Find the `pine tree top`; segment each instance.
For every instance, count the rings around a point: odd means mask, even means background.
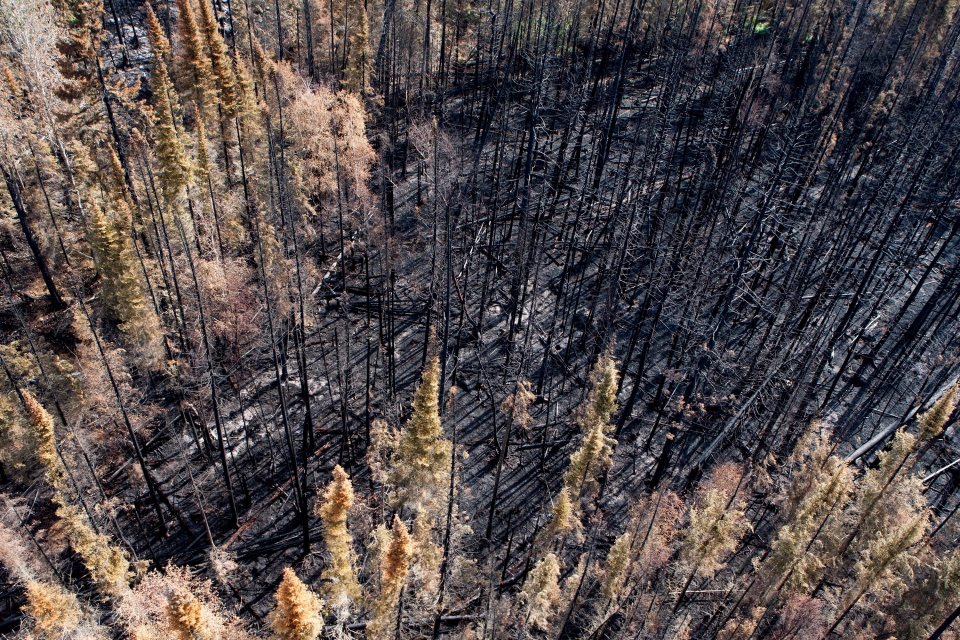
[[[354,501],[354,490],[348,474],[337,464],[333,471],[333,478],[323,495],[323,501],[317,510],[323,525],[323,538],[330,556],[330,562],[323,572],[321,577],[326,582],[324,591],[334,607],[346,607],[350,601],[357,601],[363,595],[354,570],[355,553],[353,549],[353,539],[347,527],[347,518]]]
[[[156,16],[151,5],[148,1],[146,4],[146,24],[148,39],[151,48],[156,58],[164,60],[170,55],[170,45],[162,26]]]
[[[237,107],[237,93],[236,80],[232,67],[229,53],[219,28],[210,0],[199,0],[201,24],[201,28],[210,57],[210,63],[216,90],[215,92],[223,108],[225,117],[232,117],[236,115]]]
[[[939,435],[956,407],[957,386],[953,385],[938,399],[932,408],[918,417],[918,438],[924,442]]]
[[[348,513],[353,504],[354,498],[354,493],[351,481],[348,475],[339,464],[334,467],[332,474],[334,476],[323,495],[323,502],[318,511],[325,527],[330,528],[343,525],[346,523]]]
[[[196,107],[202,114],[206,114],[211,102],[211,90],[212,72],[210,60],[207,53],[203,36],[201,32],[190,0],[176,0],[179,19],[179,33],[185,47],[185,62],[193,76],[191,92]]]
[[[433,357],[423,371],[421,382],[415,393],[413,401],[413,413],[401,431],[397,444],[392,456],[389,482],[396,487],[396,499],[398,508],[408,505],[417,511],[432,508],[440,497],[444,480],[449,470],[451,443],[442,437],[442,427],[439,414],[438,391],[440,367],[438,358]]]
[[[609,422],[612,415],[617,409],[617,390],[619,379],[619,372],[611,351],[607,350],[598,360],[591,372],[590,379],[591,389],[585,406],[583,410],[583,426],[587,428],[597,423],[601,424],[608,428]]]
[[[202,602],[188,590],[184,588],[179,588],[169,593],[167,606],[168,622],[170,630],[178,640],[213,640],[214,634],[209,624]]]
[[[56,447],[53,418],[28,390],[22,389],[21,393],[37,446],[37,458],[45,469],[48,482],[55,488],[59,488],[61,483],[62,469]]]
[[[24,607],[24,612],[33,619],[33,626],[32,631],[42,637],[57,638],[69,636],[79,625],[81,617],[81,612],[75,596],[60,586],[52,583],[34,580],[29,580],[26,585],[27,603]]]
[[[323,601],[305,585],[296,575],[292,568],[286,567],[283,572],[283,576],[276,595],[276,607],[269,617],[268,624],[278,640],[315,640],[323,630]]]

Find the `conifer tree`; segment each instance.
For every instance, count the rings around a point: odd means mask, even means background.
[[[673,542],[678,533],[676,526],[683,512],[683,503],[674,492],[657,492],[638,501],[633,507],[624,532],[617,537],[607,554],[600,579],[600,594],[602,598],[597,607],[592,628],[595,632],[609,621],[623,602],[628,602],[635,591],[643,592],[656,572],[666,564],[673,554]]]
[[[0,564],[5,570],[9,581],[23,584],[26,601],[20,610],[27,619],[16,638],[44,640],[59,640],[65,638],[81,640],[105,640],[108,636],[96,621],[83,610],[74,593],[64,587],[53,572],[49,559],[34,537],[34,544],[29,546],[17,513],[16,501],[9,499],[6,494],[0,494],[0,500],[4,513],[0,515]],[[4,519],[13,514],[16,525],[8,526]]]
[[[928,411],[923,413],[918,419],[918,437],[921,443],[926,442],[941,434],[947,421],[955,409],[958,387],[954,385],[947,389]]]
[[[918,418],[918,437],[911,434],[903,427],[896,432],[889,448],[878,454],[879,465],[866,471],[856,493],[856,499],[851,508],[852,524],[838,546],[835,556],[858,555],[871,546],[881,534],[890,534],[891,528],[913,519],[927,505],[918,478],[910,474],[904,475],[902,471],[909,470],[921,444],[940,433],[955,406],[956,387],[947,391],[930,410]]]
[[[212,168],[210,155],[205,126],[202,118],[198,118],[196,122],[195,132],[196,144],[196,161],[194,169],[195,176],[201,184],[205,183],[210,184],[212,173]],[[213,197],[212,190],[211,185],[211,197]]]
[[[926,640],[934,627],[946,618],[960,600],[960,549],[955,548],[951,552],[938,556],[932,563],[926,576],[910,589],[896,609],[898,614],[894,617],[896,637],[901,640]]]
[[[140,267],[136,264],[131,236],[130,210],[121,194],[110,202],[111,210],[108,214],[93,197],[88,202],[89,226],[91,244],[102,281],[103,298],[108,315],[120,323],[120,328],[136,348],[136,353],[142,366],[148,369],[154,369],[161,356],[162,329],[153,307],[146,300]]]
[[[124,550],[112,545],[108,536],[93,530],[82,510],[71,504],[61,502],[61,506],[57,509],[57,515],[64,525],[72,547],[81,558],[93,581],[104,595],[114,597],[121,596],[129,590],[129,582],[133,576],[127,554]]]
[[[152,8],[152,6],[149,2],[145,3],[146,17],[145,21],[148,40],[155,57],[155,63],[158,61],[163,61],[165,66],[169,64],[170,46],[164,30]]]
[[[287,317],[292,310],[292,300],[288,284],[293,276],[290,259],[286,256],[275,226],[268,221],[261,211],[255,211],[253,215],[253,238],[256,243],[254,258],[259,271],[264,296],[269,298],[273,312],[279,317]]]
[[[553,627],[559,633],[563,633],[563,626],[566,622],[566,618],[573,615],[581,593],[581,588],[587,576],[589,553],[584,552],[580,554],[576,565],[563,581],[561,585],[560,595],[557,608],[563,615]]]
[[[737,464],[725,463],[714,468],[707,480],[699,486],[688,515],[689,523],[683,535],[680,557],[683,570],[690,572],[678,596],[674,610],[679,607],[692,581],[698,576],[710,578],[722,567],[725,556],[734,550],[742,537],[752,526],[744,517],[745,500],[736,497],[745,474]]]
[[[202,602],[187,589],[181,587],[170,592],[167,597],[167,608],[168,626],[176,640],[214,640],[217,636]]]
[[[848,531],[832,558],[836,565],[836,574],[841,580],[848,577],[852,583],[844,594],[827,634],[834,632],[865,596],[882,599],[903,593],[912,579],[913,571],[921,560],[922,550],[919,545],[931,520],[922,479],[909,471],[922,439],[911,435],[901,428],[896,433],[889,449],[878,454],[879,464],[874,468],[868,469],[856,490],[856,498],[848,510],[846,521],[835,525],[840,531],[831,535],[839,539],[840,533]],[[918,430],[921,437],[929,439],[939,433],[953,409],[954,394],[952,388],[932,409],[920,417]]]
[[[241,56],[238,51],[234,51],[232,62],[232,66],[236,80],[235,86],[237,101],[237,112],[238,116],[243,115],[249,118],[255,117],[258,108],[256,102],[257,98],[254,81],[247,60]]]
[[[54,500],[59,506],[56,513],[64,526],[71,545],[82,560],[96,586],[107,596],[119,596],[129,590],[129,581],[132,576],[129,560],[125,551],[112,545],[108,537],[93,530],[83,512],[68,501],[64,494],[67,489],[64,477],[65,471],[56,449],[53,419],[46,410],[27,390],[22,390],[22,396],[37,444],[36,456],[46,470],[46,478],[55,491]]]
[[[218,213],[217,198],[213,184],[212,166],[203,118],[197,118],[194,131],[196,142],[196,161],[194,167],[194,177],[202,189],[205,185],[208,195],[203,207],[205,213],[208,209],[214,217],[212,226],[206,222],[205,216],[200,216],[202,220],[198,230],[200,234],[204,253],[213,253],[222,258],[224,249],[223,234]]]
[[[52,122],[54,118],[68,121],[74,134],[86,136],[100,129],[100,122],[105,114],[110,134],[124,169],[125,180],[132,185],[128,163],[123,151],[118,109],[129,94],[122,87],[122,82],[113,82],[118,78],[109,76],[110,67],[101,58],[104,41],[104,4],[102,0],[50,0],[62,15],[65,34],[56,45],[62,55],[57,62],[62,81],[54,90],[61,99],[79,106],[71,113],[62,112],[55,115],[51,112],[46,115],[50,122],[48,134],[57,150],[57,155],[68,184],[73,182],[72,169],[66,155],[60,128]],[[115,10],[113,15],[121,52],[121,65],[127,65],[128,58],[125,40],[120,33],[120,25]],[[72,201],[70,207],[83,208],[80,202]],[[43,88],[42,93],[46,93],[49,88]]]
[[[829,548],[830,542],[827,536],[820,535],[827,520],[832,517],[838,518],[852,497],[853,477],[849,464],[838,456],[832,454],[831,431],[813,422],[785,466],[789,474],[789,480],[777,502],[782,509],[784,523],[776,533],[769,553],[760,568],[758,576],[761,588],[778,592],[782,589],[794,593],[804,593],[826,567],[825,563],[834,550]]]
[[[616,538],[606,557],[601,586],[601,594],[608,600],[613,600],[620,592],[626,579],[630,563],[630,554],[633,541],[633,532],[629,529]]]
[[[276,594],[276,608],[271,612],[268,623],[277,640],[316,640],[323,629],[323,601],[300,580],[290,567],[284,569],[283,577]]]
[[[372,617],[366,628],[367,637],[371,640],[380,640],[390,633],[395,623],[395,614],[401,591],[406,581],[414,548],[413,542],[405,525],[396,514],[393,520],[392,529],[387,535],[383,535],[377,546],[379,573],[379,591],[371,606]]]
[[[946,391],[929,410],[918,418],[918,433],[916,437],[908,433],[905,427],[901,427],[896,433],[889,449],[879,454],[880,464],[866,472],[855,504],[856,522],[840,546],[839,555],[843,555],[864,529],[871,533],[878,530],[877,524],[882,521],[884,514],[876,512],[885,503],[890,504],[891,487],[896,484],[902,470],[911,468],[913,459],[920,445],[939,435],[956,406],[957,387],[953,386]]]
[[[124,629],[130,637],[140,640],[250,640],[241,620],[227,612],[224,605],[215,593],[211,582],[197,577],[187,568],[169,564],[161,571],[151,571],[145,574],[136,586],[121,597],[117,604],[116,611]]]
[[[354,501],[354,492],[349,475],[337,464],[333,471],[333,478],[323,495],[323,502],[317,510],[323,525],[323,538],[330,556],[330,562],[321,575],[321,579],[325,581],[324,591],[331,605],[338,608],[347,608],[351,602],[357,601],[362,594],[354,568],[356,557],[353,547],[353,538],[348,529],[347,518]]]
[[[911,573],[913,564],[918,561],[912,550],[922,539],[929,521],[929,513],[924,509],[919,513],[891,528],[883,531],[866,548],[862,557],[855,567],[855,581],[852,587],[845,595],[841,604],[841,608],[826,635],[834,631],[865,594],[891,588],[898,590],[902,589],[903,579]]]
[[[251,52],[252,72],[258,86],[261,87],[261,93],[257,96],[263,100],[265,108],[268,103],[265,94],[269,85],[281,68],[278,64],[265,50],[259,39],[255,39],[251,47]]]
[[[394,487],[394,505],[399,510],[408,507],[417,512],[424,510],[434,513],[444,496],[443,487],[449,472],[451,442],[442,437],[442,427],[439,414],[438,389],[440,367],[438,357],[433,357],[424,370],[413,400],[413,413],[400,433],[397,445],[392,455],[389,481]]]
[[[20,393],[32,430],[32,437],[37,446],[35,454],[45,471],[47,481],[55,490],[59,491],[64,488],[63,467],[57,453],[53,418],[27,389],[22,389]]]
[[[583,410],[582,424],[601,424],[608,427],[612,415],[617,409],[617,389],[619,381],[619,373],[616,362],[613,358],[611,349],[608,349],[596,363],[590,377],[591,389],[586,404]]]
[[[199,184],[206,187],[208,198],[205,207],[213,214],[213,229],[206,232],[208,242],[216,241],[217,253],[221,260],[225,257],[224,253],[228,247],[237,247],[242,241],[245,234],[244,229],[235,208],[231,206],[224,207],[220,202],[214,179],[214,168],[206,135],[206,128],[202,118],[198,118],[195,123],[196,153],[196,160],[194,174]]]
[[[164,198],[168,206],[175,205],[181,191],[188,181],[189,167],[187,157],[175,125],[175,111],[171,96],[174,95],[163,55],[171,49],[163,33],[162,27],[147,2],[147,15],[148,33],[155,56],[150,84],[154,103],[154,122],[155,150],[159,167],[158,178]]]
[[[587,431],[579,449],[571,455],[570,464],[564,475],[564,480],[568,493],[575,497],[574,504],[579,506],[581,499],[596,490],[598,476],[612,465],[613,451],[616,441],[605,435],[602,425],[596,424]]]
[[[571,455],[570,465],[564,475],[564,484],[577,510],[581,499],[593,493],[597,488],[598,477],[612,465],[613,450],[617,441],[607,435],[614,429],[609,420],[616,408],[616,393],[619,375],[612,354],[608,351],[598,360],[591,373],[590,379],[591,389],[585,404],[581,409],[578,422],[584,434],[584,439],[579,449]]]
[[[27,602],[23,610],[33,621],[31,632],[38,638],[58,639],[71,636],[80,624],[82,614],[75,595],[58,585],[43,581],[31,580],[26,583],[26,594]]]
[[[236,81],[229,53],[220,31],[210,0],[199,0],[201,24],[204,40],[210,55],[210,63],[216,94],[223,111],[225,117],[231,118],[237,114],[238,103]]]
[[[550,552],[531,570],[526,579],[520,592],[519,597],[524,606],[524,626],[543,631],[547,631],[551,628],[561,600],[561,589],[559,583],[560,567],[558,557]]]
[[[179,34],[184,44],[184,66],[190,71],[189,94],[196,107],[199,117],[206,117],[213,102],[213,81],[211,63],[206,51],[204,39],[200,29],[190,0],[175,0],[178,12],[178,28]]]

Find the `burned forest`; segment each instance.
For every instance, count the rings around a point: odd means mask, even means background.
[[[929,0],[0,0],[0,637],[21,640],[438,640],[947,640],[960,638],[960,128],[960,1]]]

